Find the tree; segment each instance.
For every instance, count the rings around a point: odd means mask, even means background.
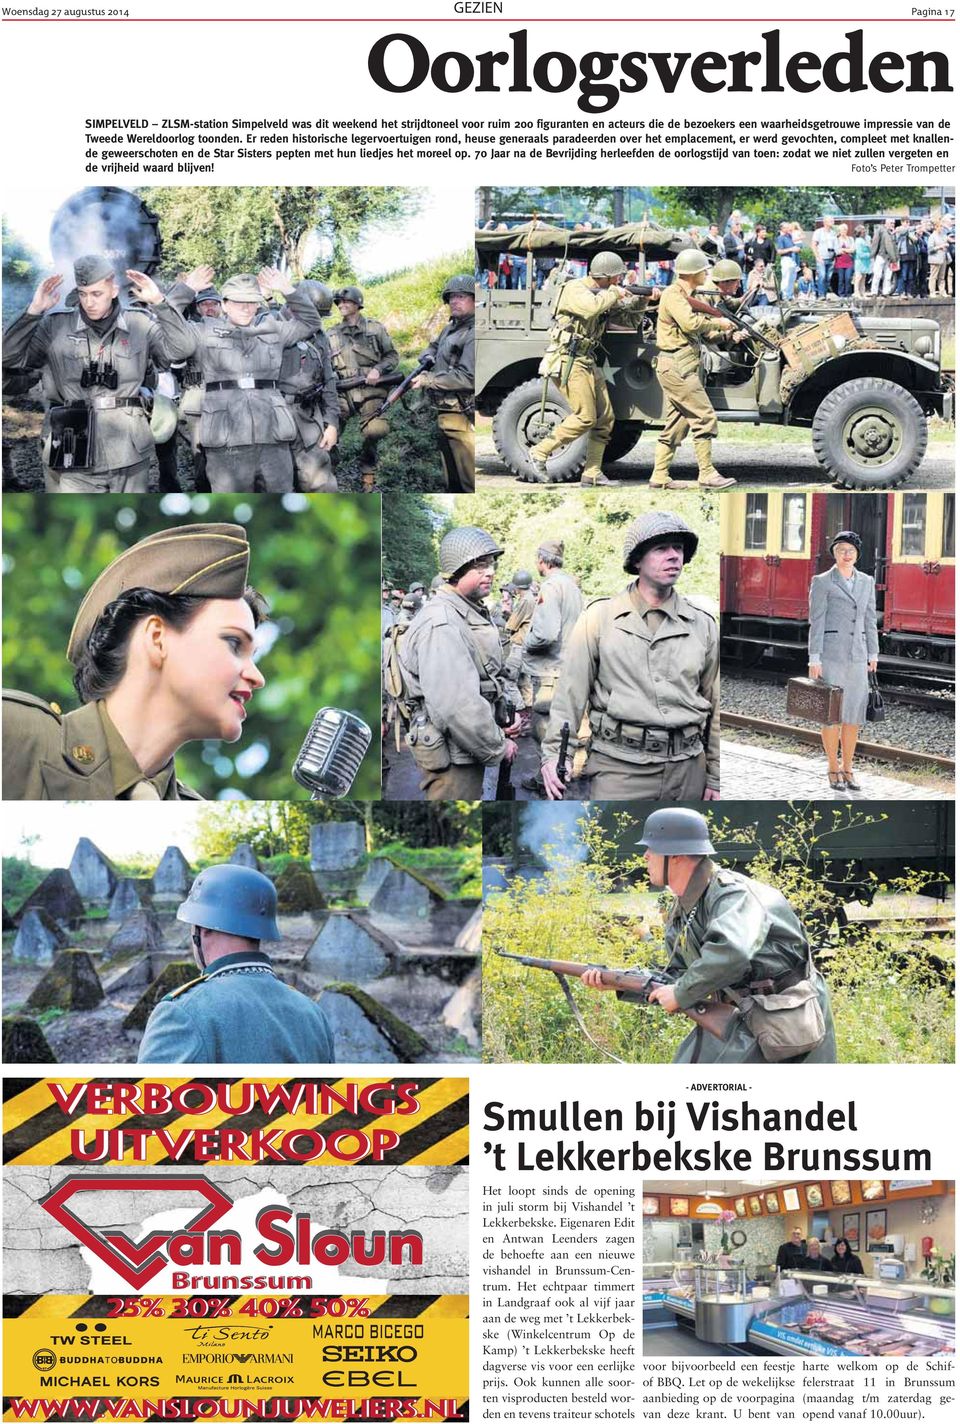
[[[146,188],[137,191],[160,221],[164,275],[169,278],[204,262],[212,263],[220,277],[269,264],[285,266],[297,280],[308,274],[321,278],[352,275],[351,250],[368,230],[382,224],[399,224],[420,207],[420,190],[404,188],[234,187]]]
[[[852,212],[889,211],[892,207],[915,204],[922,201],[923,187],[882,188],[764,187],[693,185],[672,187],[657,187],[652,190],[659,218],[668,226],[685,228],[694,223],[716,222],[722,230],[734,209],[746,209],[754,219],[764,221],[771,229],[782,220],[799,221],[804,228],[811,228],[826,209],[839,209]]]
[[[26,305],[40,277],[40,268],[37,256],[9,226],[5,217],[2,221],[2,273],[5,313],[8,320],[16,315],[22,304]]]
[[[436,508],[428,497],[412,493],[398,492],[383,502],[382,522],[383,571],[385,577],[394,584],[405,588],[411,580],[418,577],[428,583],[438,569],[437,545],[436,540],[440,518]]]

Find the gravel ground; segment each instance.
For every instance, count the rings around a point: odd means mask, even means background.
[[[954,714],[886,703],[886,720],[878,724],[867,724],[861,733],[863,740],[948,757],[955,755]],[[813,724],[787,715],[785,685],[752,681],[746,677],[724,671],[721,678],[721,709],[749,716],[770,718],[783,723],[809,729]],[[738,729],[728,729],[732,735],[741,735]]]

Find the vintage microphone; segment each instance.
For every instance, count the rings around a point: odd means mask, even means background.
[[[326,706],[317,713],[292,768],[293,779],[311,792],[311,799],[318,800],[325,797],[342,798],[349,791],[372,738],[371,729],[361,718],[341,709]]]

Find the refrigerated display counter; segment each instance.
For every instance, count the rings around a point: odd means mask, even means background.
[[[955,1321],[941,1312],[955,1301],[955,1289],[930,1285],[923,1281],[889,1282],[861,1276],[798,1272],[783,1272],[772,1309],[753,1319],[746,1335],[749,1344],[776,1354],[810,1356],[922,1356],[947,1355],[955,1353]]]

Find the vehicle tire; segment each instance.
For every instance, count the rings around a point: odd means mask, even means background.
[[[848,488],[892,488],[902,483],[920,464],[927,446],[927,426],[921,406],[906,389],[892,381],[873,377],[864,377],[844,382],[824,397],[813,418],[812,443],[816,457],[825,470],[834,476],[838,485]]]
[[[493,418],[492,429],[495,446],[501,458],[511,472],[523,479],[532,476],[528,450],[545,434],[555,428],[569,411],[569,406],[557,387],[550,382],[545,403],[542,430],[540,416],[543,382],[538,379],[527,381],[510,391],[502,401]],[[547,462],[551,479],[558,482],[578,479],[585,463],[586,437],[581,437]]]
[[[645,427],[639,423],[625,423],[617,423],[608,444],[603,461],[604,466],[614,463],[629,453],[641,439]]]

